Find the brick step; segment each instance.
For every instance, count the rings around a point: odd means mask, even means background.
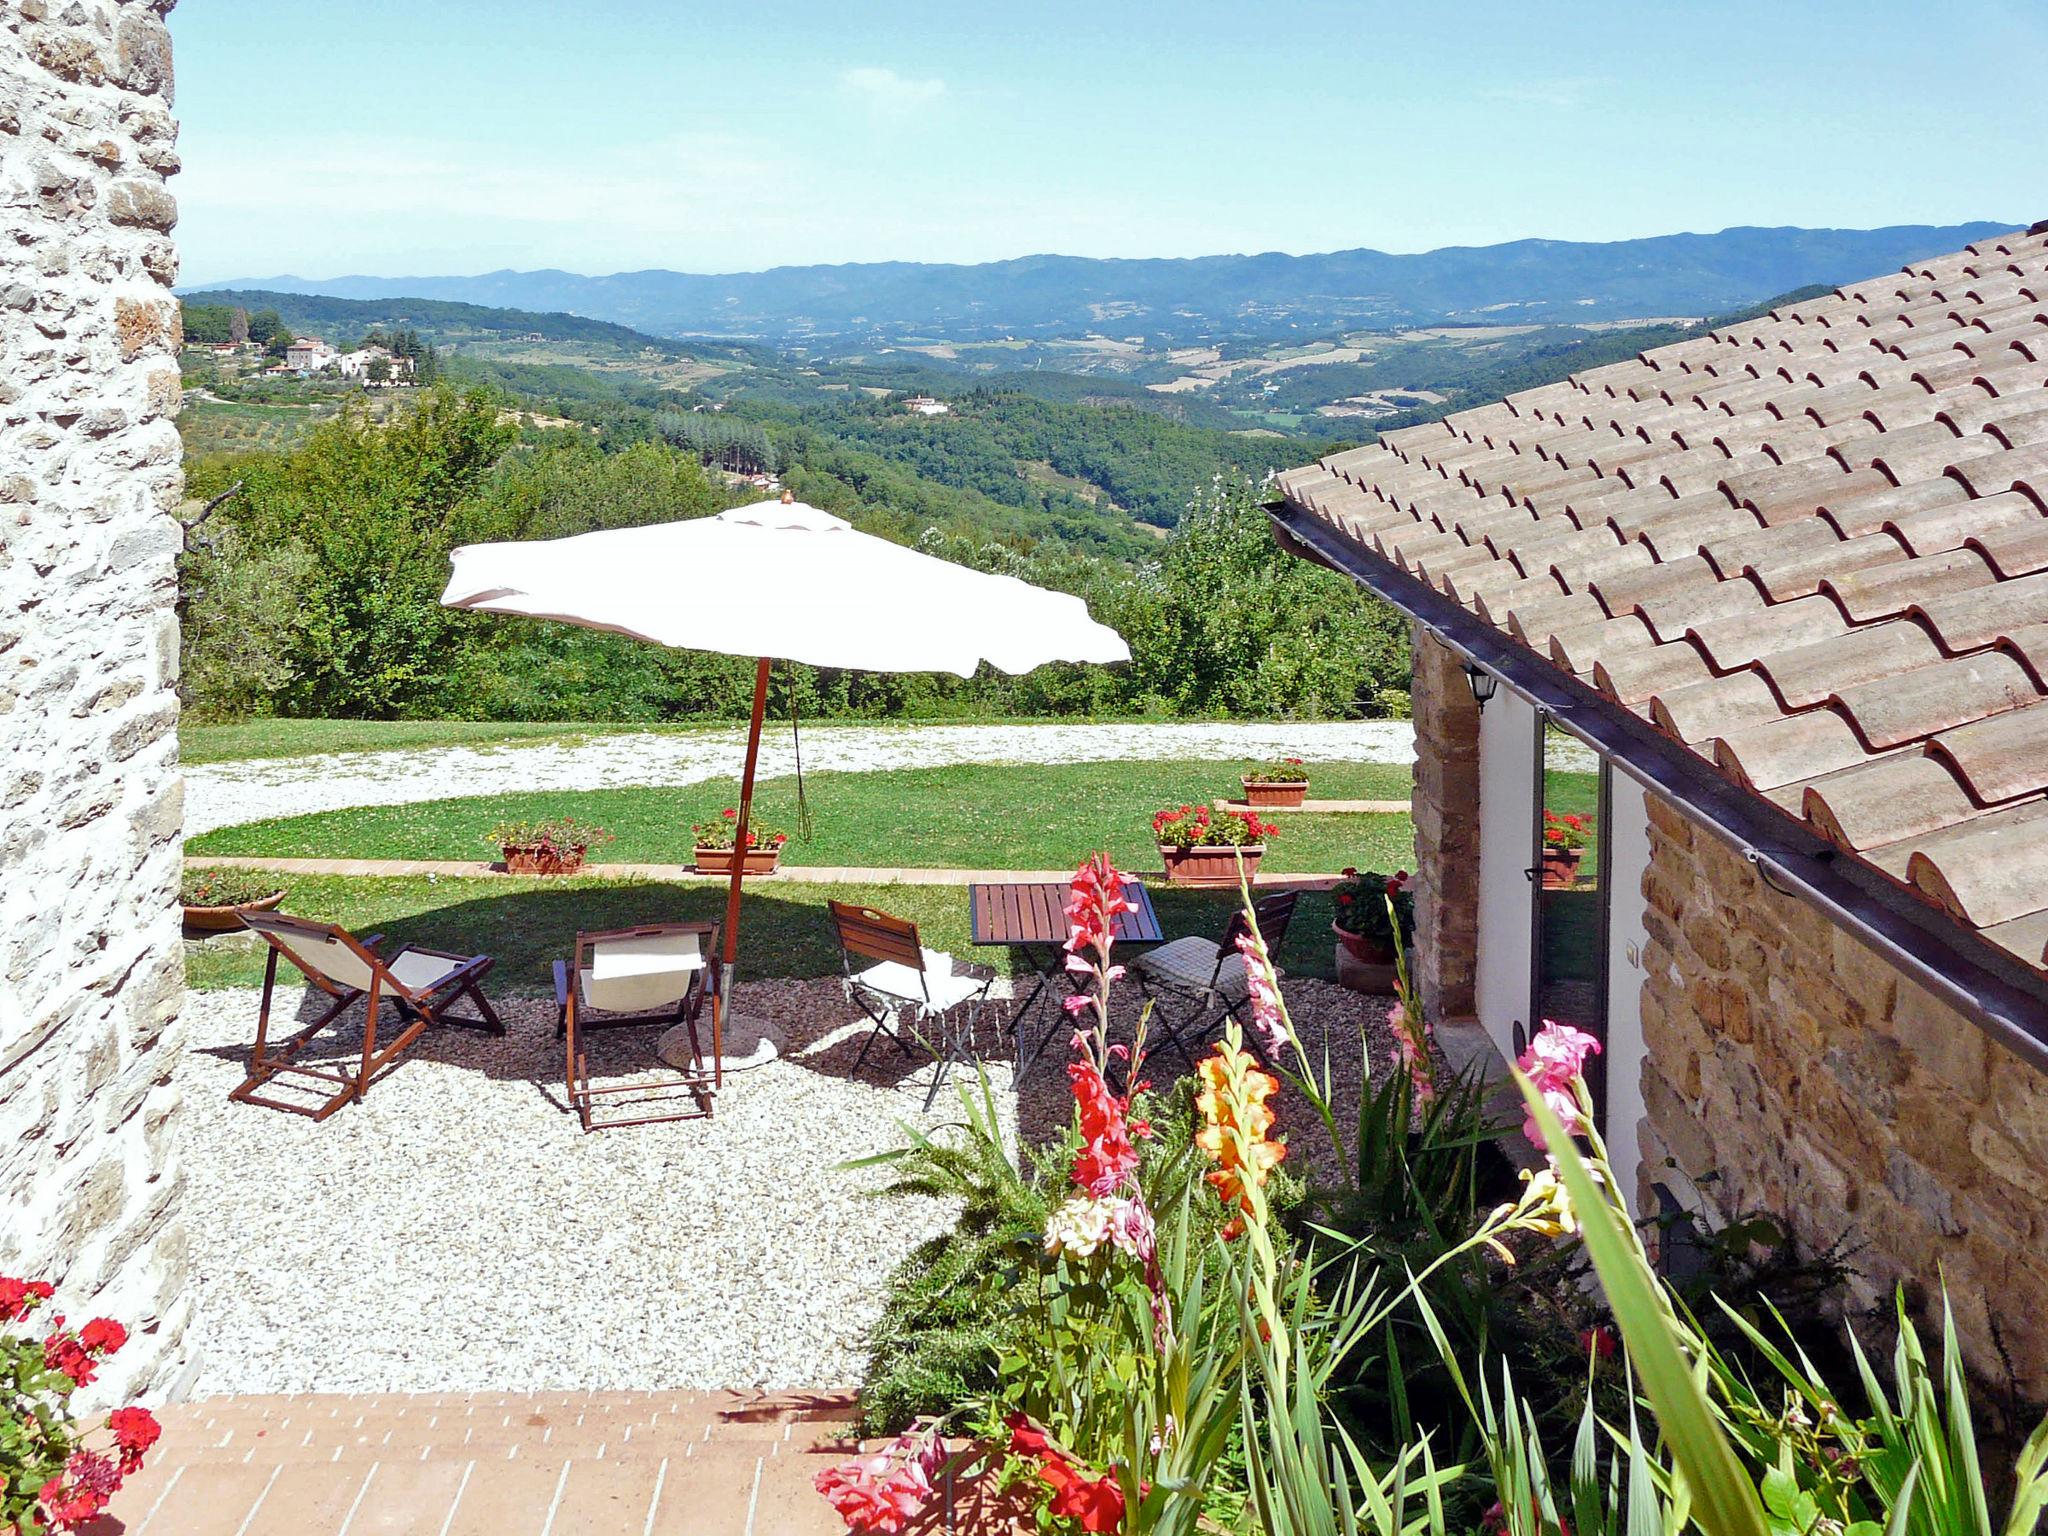
[[[183,1448],[234,1452],[296,1450],[307,1452],[405,1447],[458,1450],[469,1445],[520,1444],[557,1446],[572,1451],[608,1445],[649,1444],[677,1446],[706,1441],[758,1444],[803,1444],[840,1437],[852,1428],[849,1420],[738,1422],[678,1420],[665,1423],[560,1423],[540,1425],[469,1423],[376,1424],[327,1430],[291,1425],[265,1430],[209,1429],[195,1434],[167,1425],[167,1444]]]
[[[537,1460],[587,1459],[592,1460],[729,1459],[754,1460],[815,1454],[852,1454],[852,1438],[822,1437],[809,1441],[634,1441],[565,1446],[525,1440],[491,1440],[462,1445],[295,1446],[209,1447],[192,1450],[175,1449],[161,1458],[167,1464],[220,1467],[242,1466],[261,1467],[339,1464],[365,1466],[380,1462]]]
[[[412,1462],[369,1461],[265,1467],[184,1465],[157,1479],[140,1474],[118,1497],[107,1529],[146,1536],[366,1536],[379,1532],[475,1532],[479,1536],[608,1536],[656,1532],[683,1536],[833,1536],[844,1528],[810,1483],[825,1458],[736,1455],[619,1458],[535,1457],[499,1462],[456,1460]]]

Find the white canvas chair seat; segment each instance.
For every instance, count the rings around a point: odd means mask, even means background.
[[[722,976],[715,962],[718,926],[707,922],[678,922],[578,935],[572,957],[553,962],[558,1034],[564,1038],[566,1097],[585,1130],[695,1118],[710,1114],[710,1083],[697,1022],[707,1000],[717,1008]],[[683,1066],[658,1047],[658,1055],[677,1069],[650,1078],[642,1071],[601,1085],[593,1080],[586,1037],[591,1031],[666,1025],[665,1041],[679,1030],[687,1036],[689,1066]]]
[[[942,1014],[986,990],[988,980],[957,972],[953,955],[921,948],[924,966],[922,971],[900,962],[887,961],[854,975],[850,981],[880,997]]]
[[[414,994],[430,992],[467,963],[464,959],[437,955],[419,951],[405,951],[395,956],[387,967],[388,973]]]
[[[643,1012],[680,1004],[705,967],[701,933],[684,930],[657,934],[636,933],[614,938],[595,938],[590,945],[589,964],[577,970],[579,995],[586,1006],[606,1012],[621,1013]]]

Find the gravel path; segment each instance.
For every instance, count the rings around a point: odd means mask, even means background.
[[[745,733],[736,729],[670,734],[612,734],[574,742],[345,754],[202,764],[185,771],[185,829],[188,836],[243,822],[336,809],[520,791],[570,791],[625,786],[674,786],[740,776]],[[1406,763],[1414,758],[1412,726],[1404,720],[1297,724],[1243,724],[1231,722],[1043,725],[805,725],[802,744],[805,771],[865,771],[971,763],[1062,763],[1122,760],[1250,759],[1287,754],[1330,760]],[[764,738],[760,773],[786,777],[796,769],[787,727],[771,727]]]
[[[228,1101],[253,1031],[258,997],[249,990],[189,994],[177,1132],[199,1305],[202,1395],[234,1392],[766,1388],[858,1381],[865,1372],[864,1332],[880,1312],[887,1276],[903,1256],[952,1220],[942,1201],[867,1198],[884,1175],[836,1165],[902,1143],[902,1123],[942,1124],[958,1112],[949,1092],[920,1116],[929,1071],[878,1045],[860,1077],[851,1070],[864,1030],[834,981],[745,983],[739,1006],[777,1019],[790,1036],[787,1058],[734,1077],[715,1119],[582,1134],[559,1106],[559,1066],[548,1005],[508,999],[506,1038],[430,1033],[364,1099],[322,1124]],[[1387,1060],[1382,1003],[1321,982],[1288,981],[1288,997],[1312,1052],[1327,1034],[1337,1060],[1352,1059],[1361,1029],[1377,1062]],[[1036,1065],[1020,1100],[1007,1058],[988,1064],[1007,1134],[1037,1139],[1067,1119],[1064,1074]],[[1282,1119],[1308,1158],[1318,1131],[1283,1093]],[[1151,1077],[1178,1063],[1157,1057]]]

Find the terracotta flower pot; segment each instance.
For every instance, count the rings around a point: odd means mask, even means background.
[[[1159,849],[1168,883],[1185,886],[1236,888],[1239,882],[1240,856],[1247,879],[1255,875],[1258,863],[1265,850],[1263,845],[1235,846],[1198,846],[1185,849],[1162,844]]]
[[[1246,777],[1241,779],[1245,804],[1255,808],[1274,808],[1297,809],[1304,803],[1309,785],[1307,780],[1287,781],[1256,780]]]
[[[244,911],[265,911],[275,909],[284,900],[285,892],[281,889],[271,894],[252,902],[234,905],[216,906],[182,906],[183,924],[186,929],[198,932],[223,932],[241,927],[239,914]]]
[[[1549,846],[1543,850],[1541,865],[1541,882],[1543,889],[1566,889],[1574,884],[1584,849]]]
[[[730,876],[734,849],[699,846],[695,848],[694,867],[699,874]],[[743,876],[773,874],[778,867],[782,845],[776,844],[747,850],[742,869]]]
[[[541,845],[507,845],[501,850],[508,873],[518,875],[565,876],[577,873],[583,865],[586,849],[582,845],[564,851]]]
[[[1333,922],[1331,926],[1341,947],[1359,963],[1374,965],[1391,965],[1394,958],[1392,944],[1375,938],[1347,931]]]

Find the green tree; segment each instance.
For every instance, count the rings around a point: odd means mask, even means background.
[[[273,308],[264,308],[249,316],[247,338],[261,346],[268,346],[276,335],[286,330],[278,311]]]

